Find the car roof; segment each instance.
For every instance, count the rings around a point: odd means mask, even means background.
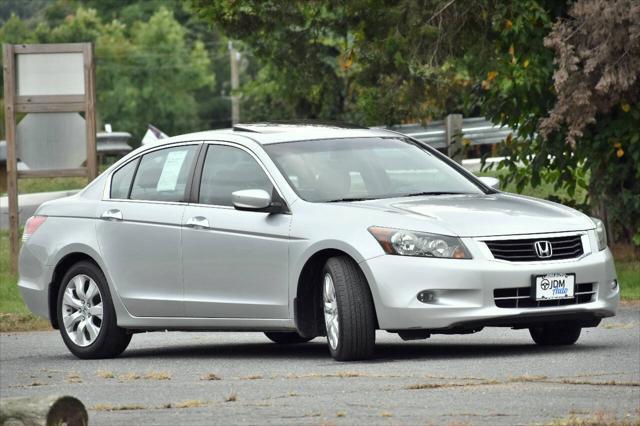
[[[224,140],[237,141],[243,138],[248,138],[262,145],[296,141],[341,138],[382,137],[387,137],[397,135],[397,133],[383,129],[375,129],[340,123],[275,123],[268,122],[264,123],[239,124],[229,129],[212,130],[182,135],[169,138],[158,143],[167,143],[198,140]]]

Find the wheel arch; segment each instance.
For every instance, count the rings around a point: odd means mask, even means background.
[[[84,252],[75,251],[64,255],[55,265],[48,291],[48,301],[49,317],[51,324],[54,329],[58,329],[59,327],[57,315],[57,302],[59,290],[62,284],[62,280],[67,271],[74,265],[82,261],[88,261],[94,263],[98,268],[102,269],[98,262],[91,256]]]
[[[355,257],[346,251],[333,247],[325,247],[316,251],[307,258],[298,275],[296,286],[296,294],[293,302],[294,308],[294,320],[298,333],[305,337],[310,337],[324,334],[324,317],[321,308],[321,272],[325,264],[329,258],[343,256],[347,257],[353,261],[362,274],[369,288],[370,293],[372,291],[370,282]],[[375,302],[373,296],[372,298],[374,313],[375,311]],[[376,313],[376,328],[378,328],[377,317]]]

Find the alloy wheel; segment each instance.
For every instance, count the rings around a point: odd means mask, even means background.
[[[90,277],[84,274],[80,274],[75,276],[68,282],[64,291],[61,308],[62,312],[63,325],[67,335],[76,345],[83,347],[91,345],[97,338],[100,332],[103,320],[103,311],[102,296],[96,282]]]
[[[336,350],[339,342],[339,325],[338,308],[335,289],[332,277],[327,273],[324,278],[323,293],[324,315],[328,341],[330,346],[334,350]]]

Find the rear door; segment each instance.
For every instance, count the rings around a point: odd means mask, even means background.
[[[181,226],[186,204],[186,198],[200,144],[192,143],[153,150],[126,164],[112,175],[109,196],[101,202],[97,233],[104,261],[114,284],[128,311],[135,316],[150,317],[169,317],[184,316],[184,309],[181,264]]]
[[[231,192],[244,189],[262,189],[271,193],[277,190],[259,161],[248,149],[228,144],[209,144],[200,173],[196,173],[194,184],[197,202],[186,207],[182,237],[186,312],[189,317],[282,319],[288,317],[288,246],[291,215],[235,210],[231,201]]]

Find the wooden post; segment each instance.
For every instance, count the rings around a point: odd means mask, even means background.
[[[5,193],[6,193],[7,189],[7,175],[6,164],[6,160],[5,158],[5,162],[0,161],[0,194]]]
[[[88,423],[88,414],[83,403],[74,397],[68,396],[53,396],[37,397],[27,398],[13,398],[0,400],[0,425],[11,424],[29,426],[61,425],[64,424],[70,426],[86,426]]]
[[[94,82],[95,76],[95,69],[93,59],[93,45],[87,42],[83,47],[84,62],[85,92],[85,112],[86,134],[87,156],[86,164],[88,181],[91,181],[97,177],[98,173],[96,137],[95,97],[95,86]]]
[[[86,176],[89,181],[94,179],[98,173],[96,138],[95,96],[95,68],[93,60],[93,47],[91,43],[63,43],[61,44],[45,44],[17,45],[3,44],[5,120],[7,147],[7,184],[10,236],[10,268],[12,273],[18,272],[19,232],[18,179],[23,178],[74,176]],[[16,153],[16,112],[23,113],[71,112],[84,112],[86,128],[86,145],[87,157],[85,166],[71,169],[26,170],[18,171]],[[16,60],[17,55],[42,54],[64,54],[66,53],[81,53],[83,60],[82,74],[84,79],[84,93],[54,94],[42,94],[18,93],[17,87]]]
[[[461,114],[448,114],[445,119],[445,134],[447,145],[448,156],[458,163],[462,163],[464,155],[464,149],[462,139],[462,127],[463,119]]]
[[[6,163],[7,175],[7,188],[9,220],[10,262],[10,269],[13,274],[17,273],[18,269],[18,256],[20,247],[19,236],[19,222],[18,199],[17,176],[16,141],[15,104],[15,58],[13,45],[3,44],[3,62],[5,106],[5,127],[7,150],[7,159]]]
[[[229,42],[230,61],[231,79],[231,92],[232,114],[231,113],[232,126],[238,123],[240,119],[240,111],[239,96],[235,93],[239,87],[238,53],[233,47],[232,42]]]

